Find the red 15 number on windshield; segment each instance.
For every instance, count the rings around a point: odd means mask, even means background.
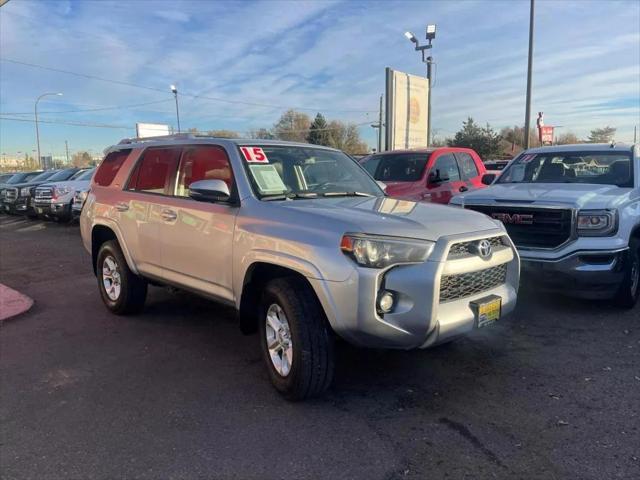
[[[258,147],[240,147],[241,152],[242,151],[243,155],[247,162],[252,163],[268,163],[267,157],[262,148]]]

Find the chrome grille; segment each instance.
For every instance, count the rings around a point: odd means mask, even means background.
[[[448,259],[454,259],[476,254],[473,249],[473,245],[479,241],[484,239],[480,239],[478,240],[470,241],[453,244],[449,250]],[[495,237],[487,238],[491,244],[492,248],[494,248],[506,245],[502,237],[497,236]]]
[[[18,191],[17,188],[7,188],[5,192],[5,199],[10,200],[10,201],[16,199],[18,195]]]
[[[474,272],[452,275],[444,275],[441,280],[440,295],[440,303],[467,297],[489,290],[506,282],[507,268],[507,264],[503,264],[498,266]]]
[[[52,196],[52,188],[46,187],[38,187],[35,191],[35,199],[36,201],[47,200],[45,201],[51,200]]]

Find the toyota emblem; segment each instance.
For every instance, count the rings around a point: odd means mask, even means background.
[[[492,254],[492,246],[489,240],[483,239],[485,240],[480,240],[476,245],[478,255],[482,258],[485,259],[489,258]]]

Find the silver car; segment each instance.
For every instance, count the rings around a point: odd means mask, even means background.
[[[328,387],[333,376],[335,335],[359,346],[402,349],[426,348],[492,324],[515,308],[520,271],[518,254],[501,223],[479,213],[443,206],[387,198],[379,185],[354,160],[338,150],[312,145],[262,140],[235,140],[196,136],[188,134],[147,140],[124,140],[106,151],[106,156],[94,176],[80,219],[83,242],[91,257],[102,299],[109,310],[119,315],[141,311],[149,283],[176,286],[233,306],[238,312],[243,333],[259,332],[269,375],[277,389],[288,399],[300,399],[320,394]]]

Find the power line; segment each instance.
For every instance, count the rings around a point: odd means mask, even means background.
[[[148,102],[136,104],[102,107],[86,109],[65,110],[59,111],[48,111],[40,112],[38,113],[45,114],[74,113],[104,111],[131,108],[151,105],[155,104],[164,103],[171,101],[173,99],[167,98],[167,99]],[[0,111],[0,114],[5,115],[33,115],[33,112],[4,112]]]
[[[256,102],[250,102],[238,100],[231,100],[223,98],[198,95],[180,92],[180,96],[199,100],[200,99],[224,103],[271,108],[317,111],[328,111],[346,113],[373,113],[378,110],[351,110],[333,109],[310,107],[288,106]],[[93,80],[101,81],[129,87],[138,88],[165,93],[167,90],[133,83],[110,79],[98,76],[50,67],[32,63],[20,61],[2,57],[0,61],[6,62],[14,64],[77,76]]]

